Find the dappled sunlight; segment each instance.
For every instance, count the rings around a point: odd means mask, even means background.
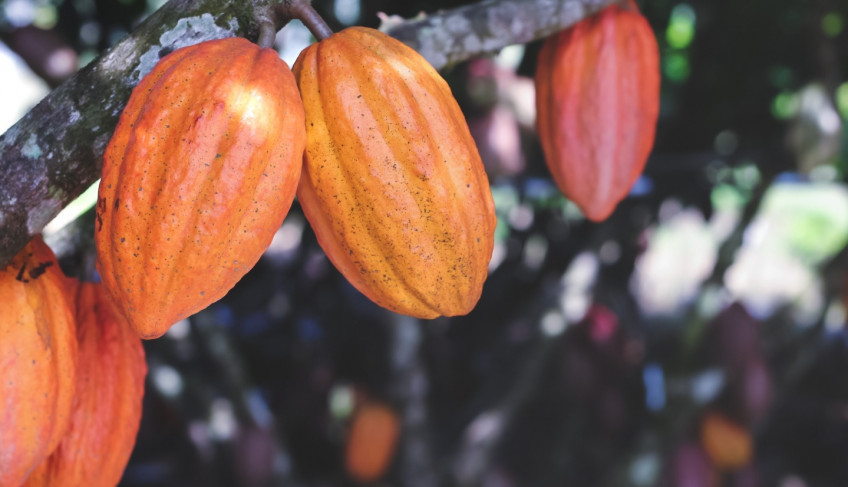
[[[701,282],[710,274],[715,263],[718,244],[703,216],[697,210],[687,209],[679,212],[649,231],[647,250],[638,260],[631,284],[632,289],[644,313],[648,315],[668,315],[677,313],[696,296],[700,289]]]
[[[726,284],[731,293],[744,301],[759,315],[770,315],[778,306],[793,303],[804,316],[815,317],[824,303],[816,266],[843,248],[848,240],[848,186],[830,183],[786,183],[773,186],[766,195],[758,215],[747,229],[743,245],[725,276]]]
[[[5,44],[0,43],[0,70],[3,74],[0,78],[0,104],[3,108],[0,112],[0,135],[10,127],[42,98],[48,93],[48,88],[45,82],[36,76],[25,64],[22,60],[7,48]]]
[[[575,323],[584,317],[589,309],[592,302],[592,292],[596,282],[599,269],[599,262],[595,253],[583,252],[575,258],[561,279],[562,291],[559,301],[563,314],[568,323]]]

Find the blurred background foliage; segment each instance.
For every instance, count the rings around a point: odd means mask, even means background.
[[[642,178],[608,221],[592,224],[552,186],[534,130],[533,74],[540,42],[511,48],[443,70],[466,114],[489,174],[499,219],[490,275],[477,308],[469,316],[423,322],[380,310],[346,283],[325,257],[296,204],[263,259],[222,301],[178,324],[163,338],[145,343],[150,368],[141,431],[122,486],[493,486],[843,487],[848,484],[848,249],[848,136],[848,4],[842,0],[644,0],[640,4],[656,33],[662,54],[662,106],[655,148]],[[0,132],[4,130],[49,91],[128,32],[164,0],[5,0],[0,6]],[[89,191],[44,230],[68,274],[94,278],[91,205],[96,190]],[[314,0],[334,30],[353,24],[379,26],[379,12],[406,18],[462,4],[456,1]],[[348,449],[372,449],[365,441],[348,445],[352,422],[363,403],[390,406],[399,435],[375,433],[373,442],[388,441],[388,466],[366,475],[351,467]],[[290,65],[311,38],[297,21],[278,34],[278,49]]]

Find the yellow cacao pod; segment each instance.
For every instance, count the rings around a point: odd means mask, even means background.
[[[423,318],[468,314],[479,299],[491,256],[496,219],[487,177],[463,116],[445,81],[418,53],[398,41],[373,29],[353,26],[306,48],[292,67],[303,97],[307,126],[307,147],[297,196],[319,242],[334,265],[360,291],[380,306],[397,312]]]

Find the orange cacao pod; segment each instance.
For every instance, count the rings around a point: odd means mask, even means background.
[[[718,412],[711,411],[706,414],[702,420],[700,429],[702,445],[715,466],[720,469],[731,470],[743,467],[751,462],[753,455],[753,438],[748,430]]]
[[[305,137],[303,108],[291,71],[272,49],[262,49],[240,37],[205,42],[175,51],[162,59],[134,90],[104,155],[103,175],[99,190],[95,239],[98,250],[98,268],[105,286],[132,327],[144,338],[159,337],[175,322],[202,309],[223,296],[253,266],[268,246],[292,203],[300,173]]]
[[[372,482],[382,476],[392,459],[398,439],[400,428],[400,422],[395,412],[387,406],[374,402],[366,402],[358,407],[353,419],[348,435],[345,452],[346,469],[350,476],[361,482]]]
[[[660,72],[658,47],[652,30],[634,2],[629,0],[626,7],[613,5],[546,40],[539,54],[536,75],[537,126],[547,164],[560,190],[579,207],[586,217],[595,221],[605,220],[626,195],[643,170],[653,145],[659,109]]]
[[[76,297],[76,329],[79,346],[76,393],[68,431],[56,449],[28,478],[23,487],[62,487],[66,486],[113,487],[119,483],[133,448],[141,419],[144,379],[147,369],[141,340],[122,318],[100,284],[78,283],[74,290]]]
[[[72,307],[65,286],[65,279],[50,248],[37,235],[0,273],[0,383],[0,486],[17,487],[31,471],[55,449],[68,428],[76,379],[77,345]]]
[[[298,198],[319,242],[337,269],[360,291],[382,307],[401,313],[424,318],[467,314],[479,299],[491,256],[496,219],[487,177],[463,116],[445,81],[418,53],[398,41],[373,29],[353,26],[308,47],[301,53],[293,68],[303,98],[307,122],[307,145]]]

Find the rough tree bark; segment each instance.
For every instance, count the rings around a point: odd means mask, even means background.
[[[240,36],[255,40],[259,34],[258,19],[272,6],[289,0],[170,0],[128,36],[51,93],[0,138],[0,267],[4,265],[65,206],[79,195],[99,177],[102,154],[133,87],[163,56],[178,48],[221,37]],[[523,43],[546,36],[567,27],[617,0],[486,0],[479,3],[409,21],[393,20],[384,24],[383,29],[420,52],[437,68],[482,54],[494,52],[510,44]]]

